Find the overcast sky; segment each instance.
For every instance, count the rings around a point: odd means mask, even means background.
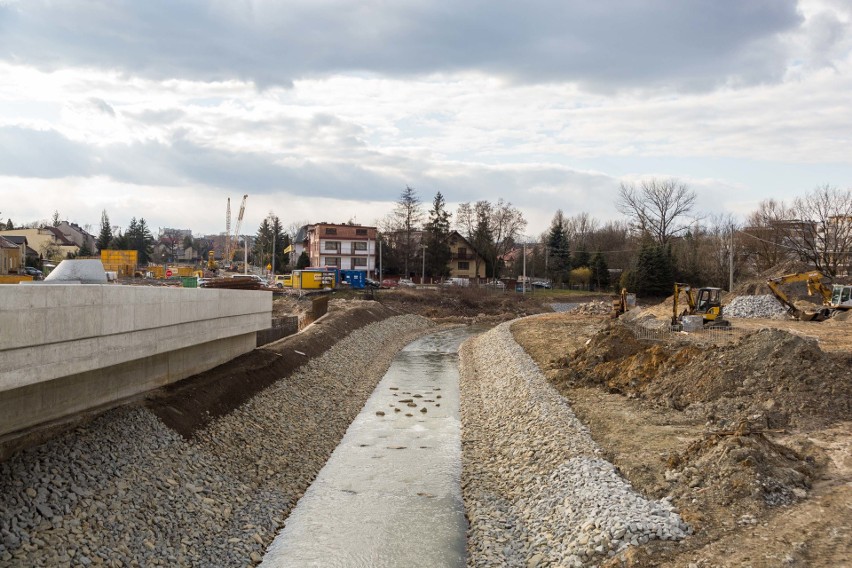
[[[234,219],[243,194],[249,194],[243,231],[252,234],[270,210],[289,223],[322,221],[373,224],[389,212],[407,184],[428,204],[439,190],[454,210],[458,202],[504,198],[525,212],[531,235],[544,231],[557,208],[570,216],[584,211],[601,220],[619,218],[614,203],[620,183],[651,177],[678,177],[697,192],[702,212],[745,215],[765,198],[790,199],[822,184],[852,187],[852,3],[847,0],[535,0],[516,1],[236,0],[0,0],[0,219],[22,223],[59,216],[97,230],[104,208],[114,225],[125,227],[132,216],[144,217],[152,228],[171,227],[202,233],[224,232],[226,200],[230,196]]]

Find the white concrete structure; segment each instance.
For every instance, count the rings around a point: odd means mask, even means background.
[[[255,348],[256,332],[271,327],[272,292],[213,289],[194,289],[107,285],[21,285],[0,287],[0,436],[88,409],[104,406],[207,370]]]

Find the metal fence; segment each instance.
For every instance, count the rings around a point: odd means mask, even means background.
[[[715,345],[722,345],[736,342],[749,331],[733,327],[723,328],[715,328],[711,327],[690,331],[680,331],[672,329],[671,326],[649,325],[643,325],[643,321],[624,325],[633,333],[637,340],[672,344],[681,343],[689,343]]]

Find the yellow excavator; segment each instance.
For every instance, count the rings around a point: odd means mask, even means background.
[[[835,284],[830,288],[823,283],[824,275],[818,271],[810,271],[791,274],[767,280],[767,284],[773,294],[793,318],[803,321],[823,321],[830,318],[838,312],[852,310],[852,285],[843,285]],[[781,289],[782,285],[803,282],[807,285],[808,295],[820,297],[823,307],[814,312],[807,312],[796,307],[787,294]]]
[[[703,323],[705,328],[729,328],[732,324],[723,318],[723,309],[721,301],[722,288],[704,287],[695,290],[689,284],[681,283],[674,283],[672,326],[681,329],[683,316],[690,315],[703,315]],[[682,312],[678,313],[678,301],[681,294],[685,296],[688,307]]]

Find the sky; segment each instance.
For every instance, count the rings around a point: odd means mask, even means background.
[[[529,236],[544,232],[558,208],[568,217],[584,212],[603,222],[622,218],[615,205],[620,185],[652,178],[677,178],[697,193],[697,212],[744,217],[764,199],[791,200],[823,185],[852,188],[852,3],[847,0],[485,0],[451,1],[305,0],[0,0],[0,220],[19,224],[59,216],[97,231],[105,209],[113,225],[125,228],[132,217],[144,217],[155,233],[166,226],[206,234],[225,231],[227,198],[231,200],[233,232],[242,195],[248,195],[242,233],[254,234],[263,218],[273,212],[285,224],[350,221],[371,226],[390,213],[406,186],[414,187],[426,210],[440,191],[452,212],[460,202],[503,199],[524,212]]]

